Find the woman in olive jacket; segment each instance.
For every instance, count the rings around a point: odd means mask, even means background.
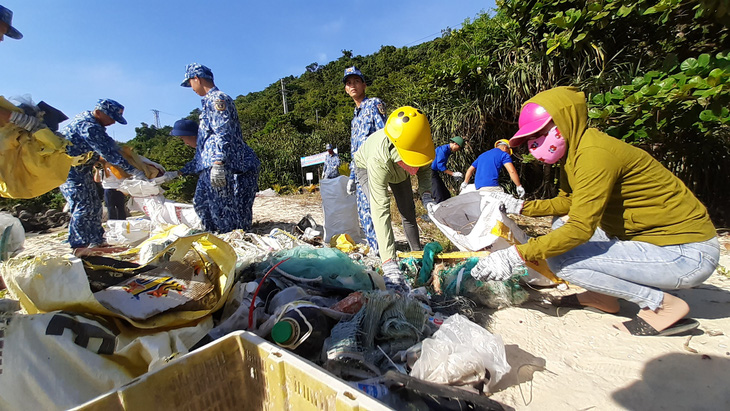
[[[682,299],[662,291],[695,287],[706,280],[716,268],[719,260],[719,244],[715,229],[704,206],[681,181],[646,152],[593,128],[587,128],[587,108],[584,94],[573,87],[558,87],[538,94],[523,105],[519,120],[520,129],[509,142],[513,148],[526,142],[531,153],[540,161],[561,166],[559,196],[546,200],[522,201],[502,193],[489,194],[504,204],[506,211],[531,216],[563,216],[556,220],[551,233],[494,253],[480,261],[472,272],[473,277],[484,280],[502,280],[508,278],[515,267],[524,264],[525,260],[546,259],[556,275],[587,290],[555,301],[555,305],[578,307],[590,306],[611,313],[619,312],[618,297],[635,303],[641,308],[636,318],[614,326],[635,335],[671,335],[697,328],[697,321],[685,318],[690,308]]]

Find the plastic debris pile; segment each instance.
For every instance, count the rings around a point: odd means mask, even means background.
[[[504,283],[478,283],[469,274],[477,259],[458,259],[445,263],[436,256],[442,251],[437,243],[427,245],[422,258],[402,258],[401,267],[414,290],[406,294],[386,290],[377,256],[347,235],[332,235],[327,246],[323,246],[312,217],[307,215],[291,234],[278,228],[263,236],[238,230],[217,236],[183,225],[156,226],[127,220],[108,230],[131,248],[117,253],[94,252],[81,256],[44,256],[6,261],[0,270],[14,304],[4,304],[0,329],[5,337],[4,359],[12,355],[15,361],[3,361],[4,372],[0,373],[0,396],[7,405],[49,409],[69,408],[90,400],[228,334],[240,330],[251,332],[324,368],[336,376],[394,408],[438,409],[447,402],[477,409],[502,409],[485,394],[509,369],[502,340],[471,320],[478,304],[494,307],[517,305],[526,298],[517,281],[526,273],[520,272]],[[48,375],[58,375],[71,367],[80,370],[76,379],[48,379]],[[50,360],[36,365],[29,359],[40,354]],[[12,375],[21,371],[27,379],[12,379]],[[40,343],[23,346],[28,337]]]

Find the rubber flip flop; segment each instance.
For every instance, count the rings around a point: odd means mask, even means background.
[[[551,296],[549,301],[552,305],[556,307],[567,308],[575,308],[582,309],[587,307],[583,305],[578,301],[577,294],[571,294],[565,296],[557,297]]]
[[[558,297],[553,297],[548,300],[554,306],[558,308],[581,309],[597,313],[603,313],[616,314],[619,310],[613,311],[608,311],[598,308],[591,306],[581,304],[578,298],[578,294],[571,294],[566,296]]]
[[[661,331],[658,331],[639,316],[632,320],[622,323],[632,335],[639,336],[668,336],[680,334],[695,329],[699,326],[699,322],[695,319],[687,318],[680,319],[669,327]]]

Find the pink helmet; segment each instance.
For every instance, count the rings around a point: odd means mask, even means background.
[[[545,108],[538,104],[534,103],[528,103],[523,106],[518,120],[519,128],[517,132],[509,141],[511,147],[516,147],[520,145],[532,134],[539,131],[552,120],[552,118]]]

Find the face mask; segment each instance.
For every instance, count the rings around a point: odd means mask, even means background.
[[[528,148],[531,154],[539,161],[549,164],[555,164],[565,155],[567,148],[565,140],[555,126],[549,130],[546,134],[536,138],[528,140]]]

